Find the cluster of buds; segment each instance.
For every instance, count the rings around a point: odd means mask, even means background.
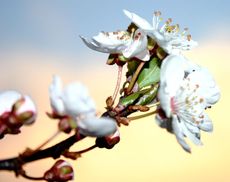
[[[15,91],[7,91],[0,93],[0,138],[3,138],[5,134],[16,134],[20,133],[20,130],[21,126],[26,125],[30,125],[35,121],[37,114],[36,108],[34,103],[29,96],[25,95],[21,95],[21,94]]]

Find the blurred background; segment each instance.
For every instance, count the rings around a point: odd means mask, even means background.
[[[202,133],[202,140],[205,146],[199,147],[192,145],[192,154],[185,153],[178,144],[174,136],[161,129],[155,124],[154,116],[145,119],[132,122],[128,127],[121,126],[121,141],[113,150],[97,149],[85,154],[82,158],[71,162],[75,170],[75,181],[93,182],[91,181],[110,182],[124,181],[129,182],[143,181],[148,182],[152,181],[161,182],[201,182],[205,181],[214,182],[218,181],[225,182],[230,182],[230,119],[229,115],[230,87],[229,81],[230,73],[230,44],[230,1],[226,0],[195,0],[191,1],[177,0],[119,0],[113,1],[99,0],[95,1],[89,0],[80,1],[76,0],[0,0],[0,90],[15,89],[30,95],[36,102],[39,115],[36,123],[30,127],[24,127],[21,134],[17,136],[7,135],[0,143],[0,158],[12,157],[19,154],[27,147],[35,148],[56,131],[57,122],[47,118],[45,112],[50,111],[48,91],[48,87],[54,74],[60,75],[65,83],[72,81],[80,81],[87,85],[92,96],[97,104],[99,112],[104,113],[105,99],[112,94],[116,81],[117,67],[105,65],[107,55],[90,50],[80,40],[79,35],[92,36],[102,30],[107,31],[113,31],[126,28],[130,21],[123,13],[122,9],[128,9],[151,21],[154,10],[161,10],[163,19],[172,18],[175,23],[179,23],[181,28],[189,27],[193,39],[199,42],[199,47],[185,53],[187,57],[206,67],[211,71],[219,85],[222,96],[220,101],[208,112],[214,123],[214,130],[212,134]],[[52,166],[54,162],[52,159],[31,163],[26,166],[29,175],[41,176],[45,170]],[[0,170],[0,181],[21,182],[29,181],[21,177],[15,178],[15,174]],[[94,143],[94,139],[88,139],[73,146],[73,150],[81,149]],[[63,134],[49,145],[51,145],[69,136]]]

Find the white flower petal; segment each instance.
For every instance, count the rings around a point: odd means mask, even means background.
[[[166,93],[167,93],[173,97],[180,86],[183,80],[185,73],[185,71],[188,66],[187,60],[182,56],[176,55],[168,55],[164,60],[161,66],[160,81],[160,85],[163,85]]]
[[[72,116],[72,117],[76,117],[82,114],[86,114],[89,112],[94,112],[95,110],[95,105],[93,101],[89,95],[88,91],[86,87],[80,83],[75,82],[77,83],[72,83],[68,85],[63,89],[63,94],[62,92],[61,98],[63,102],[66,112],[66,114]]]
[[[208,132],[212,132],[213,130],[213,125],[211,120],[206,113],[203,114],[204,116],[203,122],[199,124],[199,128],[204,131]]]
[[[172,123],[173,131],[179,144],[181,145],[184,150],[190,153],[191,153],[191,149],[189,145],[188,145],[184,139],[184,137],[181,129],[179,125],[178,120],[176,116],[173,116]]]
[[[1,115],[6,112],[10,112],[12,110],[12,106],[21,98],[22,98],[22,96],[19,92],[11,90],[7,91],[5,91],[0,93],[0,115]]]
[[[110,50],[106,48],[102,47],[100,47],[97,45],[96,44],[96,43],[91,40],[88,39],[82,36],[79,37],[83,40],[84,44],[85,42],[85,45],[91,49],[95,50],[99,52],[108,53],[110,53]]]
[[[193,125],[190,123],[186,122],[184,123],[185,125],[188,129],[188,130],[194,134],[199,134],[200,132],[199,128],[198,127],[198,126]]]
[[[196,134],[195,134],[188,130],[189,129],[185,126],[185,122],[187,122],[182,120],[184,119],[180,118],[181,119],[180,123],[178,120],[178,125],[181,129],[184,135],[188,137],[194,144],[198,145],[202,145],[202,143],[199,138],[197,138]]]
[[[159,89],[158,92],[158,98],[160,102],[160,104],[165,113],[168,118],[171,117],[171,98],[172,98],[170,94],[166,92],[165,93],[165,89],[166,85],[161,84]]]
[[[130,44],[131,40],[132,40],[128,32],[126,31],[119,31],[117,32],[106,32],[108,33],[100,32],[96,37],[95,35],[92,39],[99,47],[106,48],[110,50],[115,52],[119,52],[121,50],[129,44]]]
[[[54,77],[53,75],[53,79],[51,85],[49,87],[49,93],[51,105],[52,109],[58,114],[60,115],[64,115],[65,114],[65,110],[63,102],[61,98],[62,90],[62,83],[60,77],[59,77],[55,75]]]
[[[150,50],[146,49],[144,50],[140,53],[135,56],[137,58],[143,61],[149,61],[150,57],[149,51]]]
[[[141,30],[139,29],[135,31],[134,38],[133,42],[125,49],[121,52],[123,53],[124,57],[129,58],[133,57],[137,55],[139,55],[139,57],[142,57],[146,59],[146,58],[150,57],[149,52],[147,49],[147,37],[145,33]]]
[[[131,19],[132,22],[145,31],[149,31],[153,30],[153,26],[152,25],[147,22],[149,21],[147,21],[136,14],[128,11],[127,10],[123,10],[124,14],[130,19]]]
[[[214,79],[210,73],[206,68],[200,67],[201,68],[194,72],[188,75],[188,78],[193,85],[198,85],[199,87],[199,93],[204,99],[205,97],[206,105],[209,106],[215,104],[220,98],[220,91]]]
[[[116,132],[117,128],[116,122],[114,120],[107,118],[101,117],[103,118],[98,118],[91,116],[89,116],[82,120],[80,120],[77,122],[79,130],[80,133],[86,136],[97,137],[101,137],[110,135]]]
[[[177,91],[181,85],[183,81],[183,79],[185,75],[185,71],[189,65],[187,60],[182,56],[176,55],[168,55],[164,60],[161,66],[160,79],[160,87],[158,93],[158,97],[161,103],[161,106],[166,113],[167,117],[170,117],[171,110],[171,106],[170,102],[172,97],[175,96]]]

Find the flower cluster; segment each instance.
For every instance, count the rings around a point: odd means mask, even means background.
[[[128,124],[128,118],[120,117],[124,111],[128,109],[130,113],[134,112],[132,108],[142,108],[160,101],[160,105],[157,107],[156,114],[157,123],[162,127],[175,134],[177,140],[186,152],[192,151],[184,139],[187,137],[196,145],[201,145],[200,136],[200,130],[211,132],[213,128],[212,122],[208,116],[204,111],[218,101],[220,97],[220,91],[213,78],[206,68],[204,68],[188,60],[182,55],[182,51],[191,49],[197,45],[196,41],[192,40],[187,28],[181,31],[178,24],[172,25],[172,19],[168,19],[161,27],[160,24],[162,20],[160,11],[155,12],[151,24],[141,17],[134,13],[124,10],[124,13],[132,22],[127,31],[111,32],[108,33],[102,32],[90,39],[85,38],[81,36],[84,43],[90,48],[97,51],[108,53],[112,55],[117,54],[126,58],[128,69],[126,83],[129,83],[129,87],[123,87],[121,93],[124,93],[116,107],[109,110],[111,115],[115,115],[118,121],[126,125]],[[143,61],[150,62],[144,66]],[[163,56],[159,55],[161,52]]]
[[[59,160],[40,178],[29,177],[23,169],[23,165],[29,162],[49,157],[58,158],[62,156],[71,159],[75,160],[83,154],[97,147],[109,149],[113,148],[120,140],[120,133],[118,129],[122,124],[126,126],[133,120],[155,115],[155,120],[159,126],[174,134],[178,142],[185,151],[191,152],[191,148],[187,143],[186,138],[190,139],[195,145],[202,145],[201,138],[201,131],[209,132],[213,132],[213,125],[205,110],[217,103],[220,98],[220,91],[213,77],[207,69],[192,62],[183,55],[182,51],[189,50],[198,45],[197,42],[192,39],[190,34],[188,34],[187,29],[181,32],[178,25],[172,25],[172,20],[168,19],[161,27],[161,13],[158,11],[154,13],[152,23],[151,24],[141,17],[134,13],[124,10],[124,13],[132,22],[126,30],[113,32],[101,32],[90,39],[80,36],[84,43],[90,48],[100,52],[109,53],[107,64],[111,65],[115,63],[118,65],[118,75],[117,84],[113,96],[109,96],[106,100],[106,112],[99,117],[97,116],[96,106],[87,89],[84,85],[78,82],[71,83],[63,87],[61,77],[54,76],[49,88],[50,105],[52,109],[51,113],[46,113],[50,118],[58,120],[58,132],[34,150],[28,149],[17,158],[2,160],[3,164],[0,168],[9,170],[11,168],[18,174],[28,179],[46,180],[52,182],[59,181],[63,182],[72,180],[74,176],[73,169],[70,164],[63,160]],[[0,140],[6,134],[19,134],[21,126],[32,124],[35,120],[37,115],[37,111],[34,103],[29,96],[23,95],[16,91],[0,92]],[[95,144],[85,149],[76,152],[70,151],[70,146],[86,137],[95,137]],[[73,136],[53,146],[43,150],[43,147],[61,131],[68,134],[72,131],[75,132]],[[126,79],[120,90],[122,70],[124,65],[127,65]],[[144,113],[133,117],[129,115],[136,113]],[[116,104],[116,99],[120,92],[120,96]]]

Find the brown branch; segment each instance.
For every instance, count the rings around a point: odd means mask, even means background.
[[[43,150],[40,150],[30,155],[20,155],[16,157],[2,160],[0,160],[0,170],[4,170],[15,171],[17,175],[17,172],[21,170],[23,164],[29,163],[38,160],[48,158],[50,157],[55,159],[60,157],[65,150],[69,149],[72,145],[81,140],[85,138],[85,136],[81,135],[76,136],[75,133],[74,135],[70,137],[51,147],[47,148]]]

